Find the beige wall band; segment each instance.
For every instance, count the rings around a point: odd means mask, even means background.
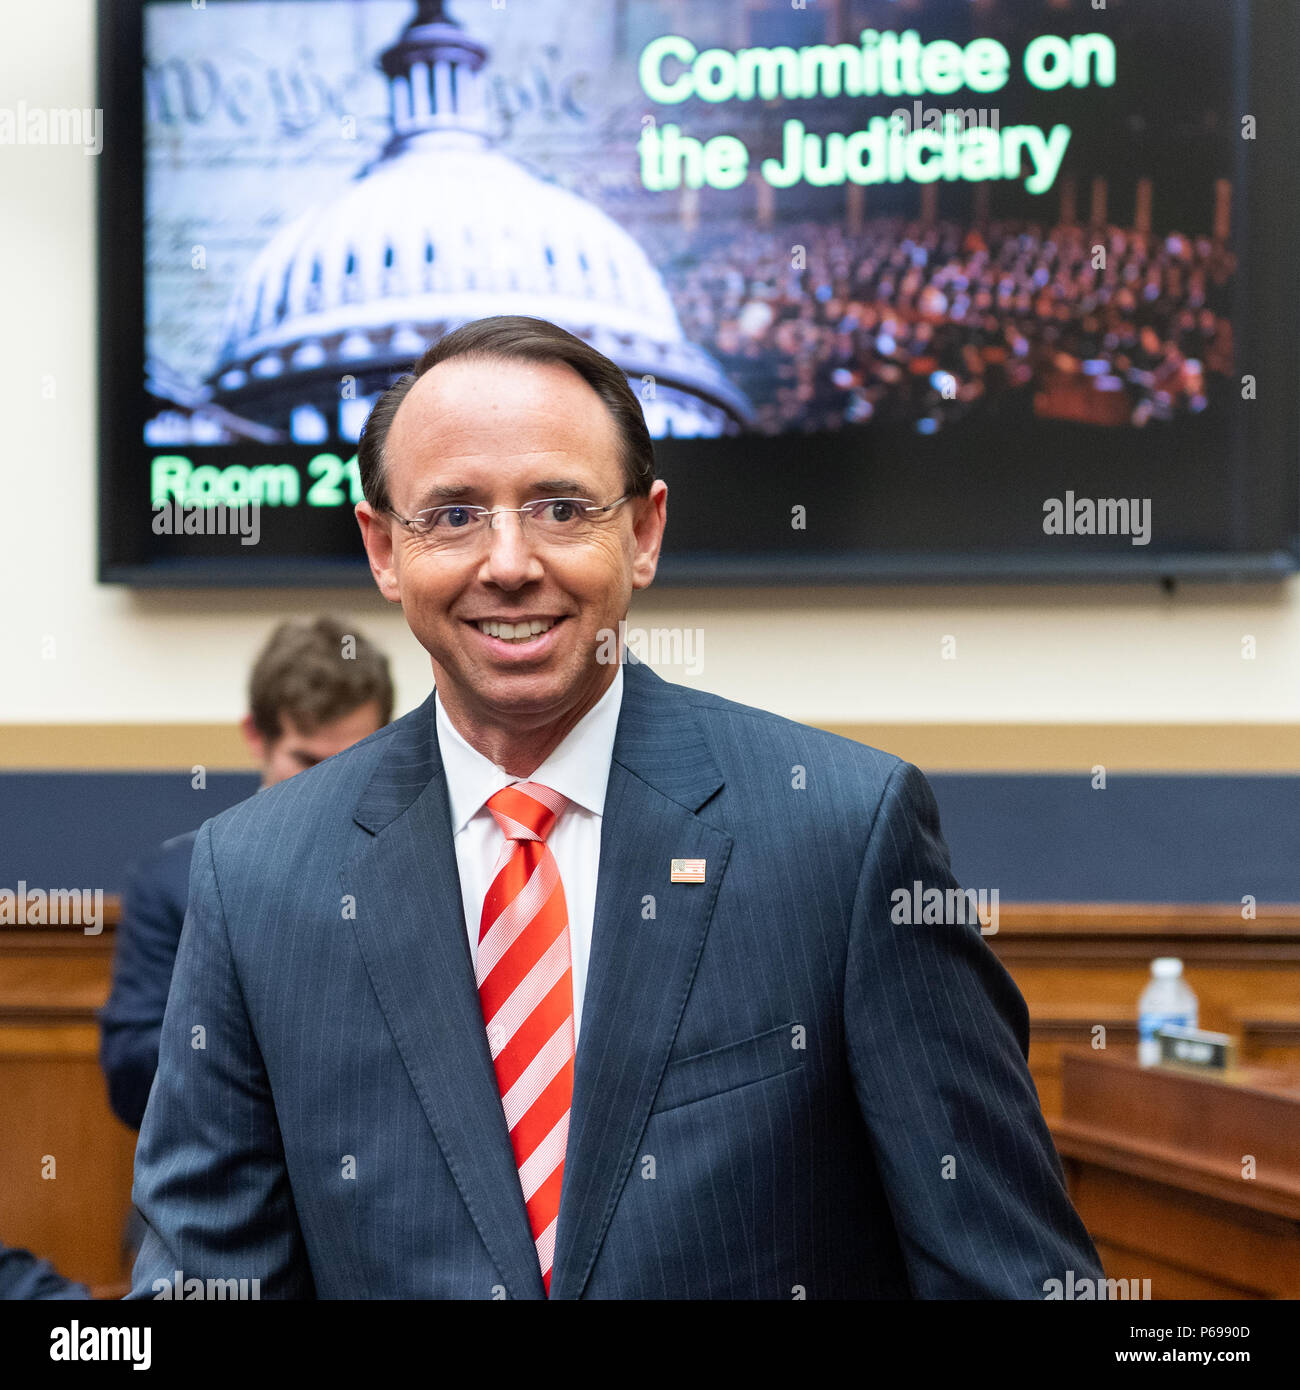
[[[1109,773],[1158,772],[1300,774],[1300,724],[948,724],[884,723],[826,725],[832,732],[880,747],[932,772],[1024,772],[1089,774],[1096,764],[1104,765]],[[0,771],[188,771],[197,764],[214,771],[255,770],[238,728],[233,724],[132,724],[0,724]]]

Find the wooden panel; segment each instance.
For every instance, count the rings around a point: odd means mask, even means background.
[[[112,1115],[98,1058],[99,1032],[94,1012],[108,996],[113,942],[112,929],[90,938],[76,928],[0,929],[0,1238],[50,1260],[62,1275],[90,1284],[96,1296],[121,1297],[129,1281],[129,1267],[122,1257],[121,1242],[129,1206],[135,1135]],[[106,903],[106,919],[117,922],[117,903]]]
[[[1052,1122],[1053,1137],[1062,1156],[1072,1200],[1102,1253],[1108,1278],[1152,1278],[1152,1298],[1205,1297],[1300,1298],[1300,1077],[1243,1070],[1220,1077],[1162,1068],[1141,1069],[1131,1056],[1068,1051],[1062,1055],[1064,1098],[1062,1117]],[[1240,1161],[1244,1151],[1257,1155],[1257,1176],[1246,1177]]]
[[[1300,1265],[1300,1238],[1296,1226],[1166,1185],[1088,1165],[1070,1192],[1078,1211],[1093,1238],[1128,1252],[1125,1277],[1151,1277],[1153,1299],[1180,1296],[1158,1286],[1150,1260],[1238,1290],[1238,1297],[1294,1297]],[[1106,1264],[1107,1277],[1120,1277],[1117,1270]]]
[[[1260,1297],[1260,1292],[1240,1288],[1221,1280],[1204,1277],[1169,1264],[1146,1252],[1137,1252],[1096,1238],[1095,1243],[1108,1278],[1130,1280],[1150,1280],[1151,1301],[1198,1299],[1248,1300]],[[1140,1282],[1137,1287],[1141,1290],[1147,1287]]]
[[[112,1284],[130,1276],[120,1247],[129,1205],[135,1136],[112,1116],[94,1046],[49,1053],[39,1050],[40,1037],[28,1034],[21,1026],[0,1023],[0,1233],[7,1244],[26,1247],[52,1262],[62,1275],[91,1284]]]
[[[1092,1046],[1091,1024],[1072,1024],[1050,1017],[1045,1024],[1031,1013],[1030,1072],[1036,1086],[1044,1115],[1051,1118],[1060,1114],[1062,1085],[1060,1057],[1065,1049]],[[1103,1016],[1096,1020],[1106,1028],[1107,1045],[1137,1047],[1137,1021],[1108,1019]]]
[[[1300,1007],[1288,1001],[1279,1003],[1257,998],[1235,1008],[1230,1026],[1226,1030],[1240,1037],[1239,1061],[1263,1066],[1293,1068],[1300,1057]],[[1296,997],[1300,997],[1300,990],[1296,990]]]
[[[1300,904],[1260,904],[1255,919],[1243,920],[1239,904],[1183,904],[1092,902],[1084,903],[1047,902],[1003,904],[999,917],[1001,930],[1039,937],[1079,935],[1131,936],[1176,934],[1183,938],[1205,935],[1247,938],[1276,938],[1300,945]]]
[[[1133,1058],[1067,1051],[1061,1059],[1065,1102],[1061,1119],[1053,1126],[1059,1142],[1068,1142],[1070,1153],[1157,1180],[1176,1170],[1181,1186],[1229,1203],[1300,1223],[1300,1085],[1278,1077],[1269,1084],[1256,1073],[1230,1072],[1220,1076],[1165,1067],[1139,1068]]]

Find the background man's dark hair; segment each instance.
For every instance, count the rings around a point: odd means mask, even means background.
[[[386,725],[392,717],[394,695],[387,657],[364,636],[324,615],[313,618],[286,621],[275,629],[256,660],[250,678],[250,715],[259,734],[270,742],[282,735],[281,717],[287,715],[302,732],[308,734],[347,715],[372,700],[378,703],[381,723]]]
[[[367,421],[359,444],[358,463],[364,497],[378,512],[389,509],[384,453],[387,436],[396,412],[416,381],[438,364],[459,357],[491,360],[565,364],[578,373],[600,396],[614,420],[621,438],[625,491],[632,496],[647,496],[655,477],[653,447],[642,409],[628,382],[627,376],[615,363],[580,338],[545,320],[522,316],[496,316],[470,322],[445,335],[425,351],[410,373],[403,375],[379,398]]]

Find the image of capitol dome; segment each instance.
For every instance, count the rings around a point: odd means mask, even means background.
[[[256,257],[241,281],[227,314],[218,363],[208,383],[210,411],[295,443],[355,442],[375,400],[396,374],[408,369],[428,344],[461,323],[495,314],[526,314],[555,322],[605,353],[627,373],[653,436],[713,436],[734,432],[752,420],[752,406],[706,351],[687,339],[660,274],[636,240],[596,205],[536,176],[496,147],[490,132],[484,75],[490,52],[446,13],[443,0],[420,0],[414,19],[378,61],[389,82],[391,135],[382,152],[341,195],[280,229]]]

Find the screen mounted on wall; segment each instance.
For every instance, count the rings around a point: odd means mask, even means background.
[[[579,334],[618,363],[641,401],[671,497],[662,579],[679,582],[1271,575],[1294,567],[1297,528],[1296,275],[1286,245],[1300,146],[1279,75],[1293,70],[1296,19],[1229,0],[1111,0],[1105,8],[1043,0],[821,0],[798,9],[786,0],[508,0],[105,0],[101,12],[101,577],[148,584],[369,582],[355,519],[358,435],[378,394],[449,327],[492,314],[535,314]]]

